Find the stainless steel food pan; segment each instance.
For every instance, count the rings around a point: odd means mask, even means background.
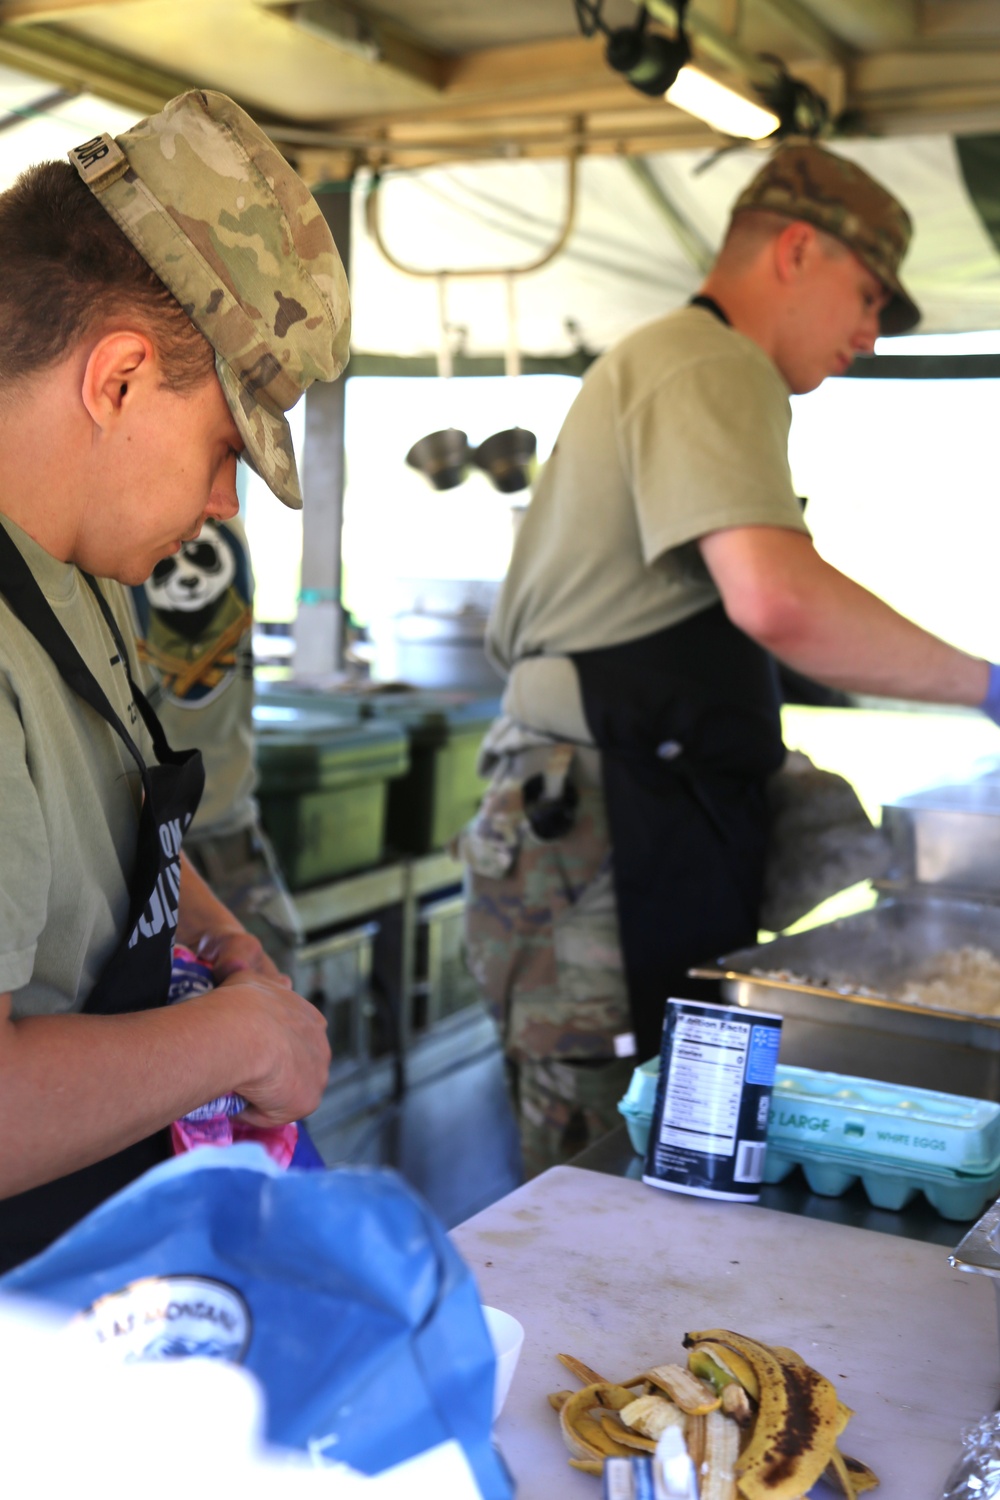
[[[891,872],[894,878],[936,887],[949,894],[972,891],[1000,894],[1000,773],[993,769],[971,780],[922,790],[883,807],[882,826],[889,837],[893,852]]]
[[[1000,1017],[941,1010],[887,998],[939,952],[969,946],[985,949],[1000,960],[1000,906],[915,894],[883,901],[871,910],[722,957],[716,964],[691,971],[694,976],[720,978],[725,999],[745,1007],[776,1011],[784,1017],[781,1051],[782,1062],[991,1099],[1000,1099]]]

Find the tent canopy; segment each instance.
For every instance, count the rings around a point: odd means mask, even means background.
[[[660,150],[644,156],[584,154],[571,169],[567,160],[526,157],[414,168],[389,167],[381,177],[365,169],[354,179],[351,272],[355,313],[354,354],[434,359],[441,343],[439,272],[523,266],[541,257],[559,237],[566,217],[572,169],[576,172],[576,204],[566,245],[542,269],[514,277],[516,343],[525,354],[545,359],[599,351],[636,325],[680,304],[698,288],[702,268],[722,240],[730,204],[763,159],[761,148],[742,147],[720,153],[709,144],[693,149]],[[838,139],[832,147],[862,164],[902,199],[913,216],[917,233],[903,274],[924,315],[921,333],[1000,329],[1000,189],[1000,137],[937,134]],[[141,113],[90,92],[62,92],[30,73],[0,66],[0,188],[32,161],[58,156],[101,130],[120,131]],[[453,275],[443,287],[450,347],[461,353],[502,357],[511,337],[504,277]],[[376,188],[382,242],[394,259],[426,275],[405,275],[387,261],[368,225],[365,204]],[[349,191],[347,181],[317,185],[323,191]]]
[[[680,304],[696,291],[702,276],[691,247],[710,257],[722,241],[730,205],[763,160],[760,150],[744,148],[715,157],[708,151],[666,151],[641,160],[647,171],[638,174],[630,159],[590,156],[578,164],[578,202],[574,226],[565,248],[544,268],[515,278],[518,338],[521,350],[534,355],[566,355],[581,344],[588,350],[602,350],[629,329]],[[439,168],[390,177],[380,185],[382,241],[395,258],[424,271],[525,265],[553,243],[559,231],[567,195],[567,167],[561,162],[522,161]],[[907,205],[915,224],[915,235],[903,277],[923,312],[922,333],[1000,328],[1000,254],[969,193],[956,141],[947,136],[840,141],[834,147],[875,175]],[[354,346],[358,351],[410,355],[434,353],[439,341],[437,278],[404,276],[385,259],[366,225],[365,197],[372,184],[363,181],[356,193],[352,247],[352,279],[355,307]],[[452,344],[472,354],[503,352],[509,334],[504,278],[456,277],[446,279],[445,297]],[[682,244],[674,226],[679,219],[688,231]]]

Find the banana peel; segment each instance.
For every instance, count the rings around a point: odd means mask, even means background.
[[[559,1355],[561,1363],[585,1384],[578,1391],[556,1391],[547,1398],[557,1413],[572,1467],[600,1476],[606,1458],[655,1451],[656,1439],[670,1424],[682,1427],[688,1451],[699,1477],[702,1500],[800,1500],[820,1477],[850,1500],[878,1486],[879,1480],[869,1468],[841,1451],[837,1443],[853,1413],[826,1379],[792,1349],[765,1344],[727,1329],[715,1329],[685,1334],[689,1369],[676,1365],[654,1366],[627,1381],[610,1382],[574,1356]]]
[[[627,1447],[646,1452],[653,1452],[656,1448],[656,1441],[625,1425],[621,1418],[606,1414],[600,1418],[601,1425],[607,1435]]]
[[[692,1415],[704,1415],[719,1408],[721,1399],[711,1386],[698,1379],[682,1366],[675,1364],[668,1364],[653,1367],[645,1372],[645,1378],[652,1384],[666,1393],[675,1406]]]
[[[603,1459],[596,1460],[592,1459],[577,1459],[571,1457],[568,1461],[570,1466],[577,1470],[591,1474],[600,1477],[603,1473]]]
[[[754,1411],[745,1389],[737,1382],[733,1381],[724,1386],[720,1394],[720,1410],[742,1429],[749,1427],[753,1419]]]
[[[690,1350],[688,1365],[692,1372],[710,1383],[721,1393],[721,1387],[734,1381],[743,1387],[751,1401],[757,1402],[759,1394],[759,1383],[754,1369],[739,1352],[706,1338]]]
[[[570,1355],[559,1353],[557,1357],[561,1363],[585,1385],[608,1383],[605,1378],[583,1362]],[[627,1380],[615,1383],[625,1387],[634,1387],[644,1383],[645,1377],[642,1373]]]
[[[684,1342],[687,1347],[709,1341],[742,1357],[756,1375],[758,1410],[750,1437],[736,1463],[737,1484],[745,1500],[800,1500],[831,1462],[837,1438],[837,1395],[831,1383],[810,1366],[791,1359],[782,1360],[770,1347],[732,1331],[717,1329],[686,1334]]]
[[[606,1383],[605,1378],[583,1362],[570,1355],[559,1353],[556,1358],[584,1385],[593,1385]]]
[[[841,1454],[846,1471],[852,1482],[856,1493],[860,1494],[870,1491],[879,1487],[880,1481],[878,1477],[867,1465],[847,1454]]]
[[[840,1451],[835,1447],[830,1463],[824,1473],[824,1477],[834,1488],[839,1489],[848,1500],[857,1500],[857,1490],[852,1477],[848,1471],[844,1458]]]
[[[838,1396],[837,1403],[837,1436],[841,1436],[850,1419],[854,1414],[853,1408],[848,1407]],[[804,1365],[808,1363],[795,1351],[783,1346],[771,1346],[775,1354],[784,1361]]]
[[[664,1399],[661,1395],[653,1394],[638,1397],[620,1411],[621,1421],[649,1439],[658,1439],[668,1426],[683,1425],[684,1413],[673,1403]]]
[[[593,1457],[630,1457],[630,1449],[624,1444],[618,1441],[606,1431],[601,1421],[588,1415],[577,1419],[576,1432],[579,1438],[590,1445]]]
[[[685,1443],[690,1458],[697,1474],[700,1475],[705,1456],[706,1442],[706,1417],[702,1415],[689,1415],[685,1417],[684,1427]]]
[[[704,1454],[699,1470],[699,1500],[737,1500],[737,1483],[736,1470],[739,1454],[739,1430],[720,1410],[714,1410],[704,1415]]]
[[[590,1413],[593,1408],[602,1408],[619,1411],[634,1399],[634,1393],[626,1388],[605,1382],[595,1382],[576,1391],[559,1408],[559,1422],[564,1441],[572,1457],[579,1459],[600,1459],[621,1449],[621,1456],[628,1456],[629,1450],[622,1445],[615,1445]]]
[[[822,1477],[831,1487],[840,1491],[849,1500],[856,1500],[856,1497],[878,1487],[880,1483],[879,1479],[869,1467],[862,1462],[840,1452],[839,1448],[835,1448],[830,1464]]]

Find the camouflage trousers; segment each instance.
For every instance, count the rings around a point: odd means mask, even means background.
[[[466,868],[465,946],[467,963],[501,1031],[527,1176],[567,1159],[622,1122],[616,1106],[626,1089],[634,1066],[631,1016],[621,953],[606,813],[596,752],[558,744],[502,755],[478,814],[458,842]],[[523,789],[539,786],[539,777],[553,804],[569,784],[568,825],[558,830],[529,820]]]
[[[525,1180],[555,1165],[566,1162],[623,1123],[617,1107],[630,1082],[635,1058],[599,1060],[507,1060],[508,1089],[518,1126]]]

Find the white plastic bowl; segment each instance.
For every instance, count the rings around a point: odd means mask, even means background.
[[[496,1357],[496,1368],[492,1419],[495,1423],[502,1411],[518,1361],[524,1339],[524,1330],[521,1324],[510,1314],[489,1306],[483,1306],[482,1310],[493,1345]]]

